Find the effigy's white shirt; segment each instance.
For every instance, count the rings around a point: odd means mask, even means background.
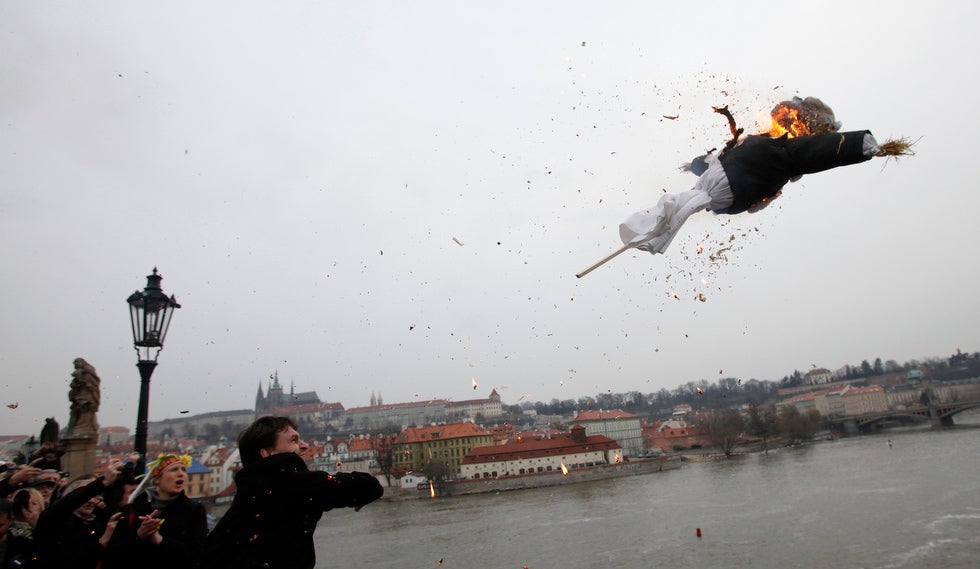
[[[726,173],[716,155],[709,155],[706,159],[707,169],[699,178],[693,189],[684,192],[663,195],[656,205],[635,213],[620,225],[620,235],[624,244],[653,253],[663,253],[668,247],[681,227],[693,213],[706,209],[716,211],[723,210],[733,204],[734,198]]]
[[[656,205],[635,213],[620,225],[620,235],[622,242],[626,245],[655,254],[664,252],[688,218],[698,211],[707,210],[722,212],[734,203],[734,196],[727,176],[717,155],[712,154],[705,158],[707,168],[692,189],[684,192],[663,195]],[[863,140],[863,152],[866,157],[881,156],[882,152],[872,134],[866,134]],[[772,202],[772,198],[752,208],[751,212],[758,211]]]

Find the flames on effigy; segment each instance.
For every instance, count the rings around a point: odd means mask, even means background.
[[[840,129],[841,123],[837,121],[831,108],[815,97],[808,97],[804,99],[795,96],[792,100],[781,102],[774,107],[770,113],[772,124],[768,134],[773,137],[786,136],[790,138],[836,132]],[[907,138],[903,137],[896,139],[890,139],[879,145],[881,155],[891,157],[911,156],[915,154],[911,147],[916,143]]]
[[[774,137],[779,137],[785,135],[791,138],[796,137],[828,133],[837,131],[841,125],[836,121],[833,111],[825,104],[817,98],[811,97],[804,99],[795,96],[792,100],[782,101],[774,107],[770,113],[772,124],[768,134]]]

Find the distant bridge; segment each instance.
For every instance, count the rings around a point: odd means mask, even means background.
[[[830,421],[841,426],[845,432],[858,432],[870,430],[878,423],[888,420],[907,420],[920,421],[929,420],[934,427],[945,426],[950,426],[954,424],[953,418],[956,414],[973,409],[980,408],[980,400],[972,400],[947,403],[938,403],[925,406],[914,406],[909,408],[854,416],[842,417]]]

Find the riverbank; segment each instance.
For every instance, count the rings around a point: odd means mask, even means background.
[[[421,489],[386,488],[382,500],[399,501],[446,496],[457,496],[567,485],[661,472],[680,468],[682,461],[680,455],[665,455],[658,457],[634,459],[619,463],[572,469],[565,473],[559,470],[545,472],[490,478],[456,480],[444,483],[429,490],[427,486]]]

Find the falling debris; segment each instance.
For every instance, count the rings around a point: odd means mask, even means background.
[[[457,245],[462,246],[463,246],[463,244],[460,240],[455,237],[452,238],[452,239]]]
[[[476,381],[475,378],[471,378],[473,391],[474,390],[476,390],[478,386]]]

